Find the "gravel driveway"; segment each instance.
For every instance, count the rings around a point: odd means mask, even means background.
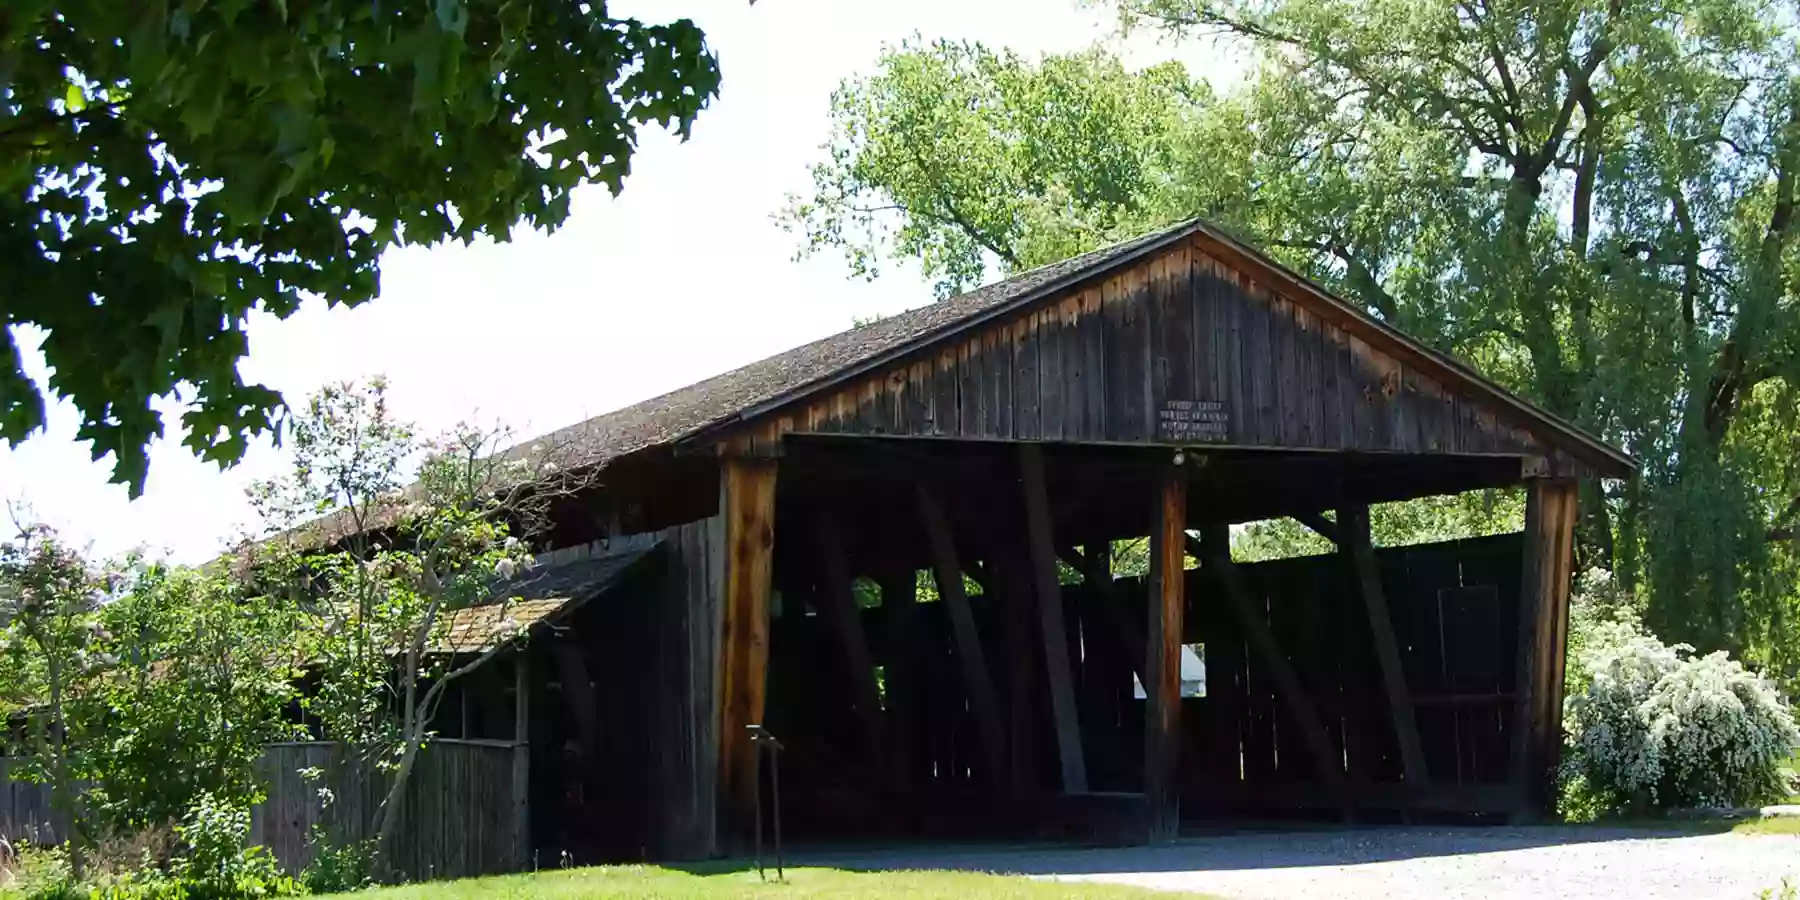
[[[1512,898],[1671,900],[1754,900],[1762,889],[1778,886],[1785,876],[1800,885],[1800,837],[1689,833],[1592,828],[1536,827],[1528,828],[1407,828],[1243,834],[1191,838],[1156,848],[1085,849],[1017,848],[1004,849],[928,848],[809,857],[806,862],[852,868],[954,868],[1126,883],[1152,888],[1200,892],[1238,900],[1430,900]]]

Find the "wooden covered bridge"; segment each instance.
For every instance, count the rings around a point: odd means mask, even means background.
[[[544,438],[602,473],[596,487],[564,505],[547,545],[660,557],[643,576],[584,606],[583,619],[555,639],[575,646],[532,700],[532,743],[590,721],[577,768],[593,808],[596,856],[702,857],[724,852],[744,833],[758,773],[748,725],[763,724],[786,744],[781,788],[790,835],[1072,834],[1154,840],[1174,835],[1182,820],[1252,816],[1534,815],[1551,805],[1549,771],[1558,749],[1573,528],[1579,479],[1630,477],[1631,459],[1383,324],[1204,223],[1191,222],[834,336]],[[1509,485],[1529,491],[1524,533],[1389,550],[1370,546],[1369,504]],[[1331,556],[1234,565],[1228,526],[1285,515],[1309,525],[1341,549]],[[1148,573],[1128,578],[1113,570],[1114,542],[1148,538]],[[1204,661],[1203,687],[1182,691],[1182,658]]]

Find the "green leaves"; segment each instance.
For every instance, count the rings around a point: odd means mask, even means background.
[[[1142,218],[1144,201],[1171,151],[1168,141],[1194,98],[1194,88],[1177,65],[1133,73],[1100,51],[1030,61],[973,44],[912,41],[883,52],[879,75],[846,81],[833,96],[834,129],[826,160],[813,167],[813,197],[792,197],[779,219],[803,237],[802,254],[828,249],[841,251],[857,275],[874,276],[885,253],[918,258],[942,296],[975,285],[992,263],[1009,270],[1047,262],[1087,249]]]
[[[588,181],[621,190],[640,125],[661,124],[684,134],[719,87],[718,66],[699,29],[687,20],[658,24],[609,17],[602,6],[523,0],[436,0],[422,4],[328,0],[319,3],[31,4],[9,10],[0,37],[0,223],[0,325],[40,329],[52,377],[40,386],[25,378],[12,333],[0,348],[0,439],[15,444],[43,426],[46,393],[73,401],[96,456],[114,457],[114,478],[142,490],[148,442],[164,430],[150,402],[187,384],[196,398],[186,443],[209,460],[235,462],[250,435],[267,432],[279,421],[280,397],[238,375],[244,322],[255,309],[286,317],[309,295],[355,305],[376,295],[380,254],[390,246],[489,236],[506,241],[515,225],[554,230],[568,216],[568,193]]]

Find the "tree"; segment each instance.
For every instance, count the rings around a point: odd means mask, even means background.
[[[187,446],[206,459],[228,464],[240,458],[249,437],[277,425],[281,396],[240,376],[236,364],[248,351],[243,325],[254,310],[286,318],[309,296],[354,306],[377,295],[380,254],[388,247],[507,237],[517,224],[554,230],[567,217],[571,189],[593,180],[620,191],[640,124],[662,123],[683,135],[719,86],[718,68],[700,30],[687,19],[658,25],[608,15],[606,4],[523,0],[438,0],[431,2],[191,0],[154,4],[22,0],[0,10],[0,332],[0,439],[14,444],[43,426],[45,392],[73,401],[96,459],[113,454],[115,479],[142,491],[148,443],[163,432],[151,400],[181,392]],[[35,328],[52,374],[41,388],[24,373],[19,340]]]
[[[90,702],[99,672],[116,661],[98,648],[106,636],[97,615],[109,586],[107,577],[43,526],[22,526],[17,536],[0,547],[0,684],[29,719],[31,735],[23,776],[51,785],[53,809],[62,816],[72,872],[79,880],[83,871],[82,839],[83,809],[76,785],[85,772],[82,765],[90,748],[72,733],[83,715],[73,713],[75,706]]]
[[[301,620],[293,608],[248,595],[239,579],[219,564],[195,570],[159,564],[140,567],[118,598],[99,612],[117,665],[99,688],[106,740],[93,751],[93,784],[109,826],[124,833],[180,821],[202,803],[246,810],[262,797],[263,785],[255,766],[269,742],[294,739],[300,730],[286,715],[299,674],[295,635]]]
[[[466,647],[448,645],[451,613],[478,603],[511,604],[533,559],[521,536],[542,524],[550,504],[580,486],[584,476],[557,467],[560,454],[539,445],[506,453],[507,432],[463,425],[440,440],[422,441],[387,408],[383,381],[326,387],[291,422],[292,474],[258,486],[254,495],[271,525],[280,531],[276,539],[246,548],[253,568],[270,587],[284,587],[309,620],[307,658],[318,677],[318,689],[302,701],[329,738],[346,744],[369,773],[381,772],[389,781],[368,833],[378,853],[397,824],[401,800],[417,756],[433,737],[432,723],[447,686],[507,648],[503,641]],[[417,481],[408,487],[406,473],[417,465]]]
[[[837,127],[811,194],[785,211],[809,250],[841,248],[861,271],[884,257],[915,256],[950,290],[1191,215],[1207,215],[1392,323],[1568,418],[1619,443],[1645,462],[1642,478],[1583,495],[1581,565],[1608,565],[1649,597],[1647,620],[1666,639],[1734,652],[1791,674],[1800,670],[1800,555],[1793,546],[1800,515],[1800,454],[1794,453],[1800,409],[1800,312],[1792,287],[1794,182],[1800,162],[1800,94],[1793,79],[1794,35],[1776,13],[1749,0],[1694,0],[1651,6],[1569,0],[1535,2],[1351,0],[1120,0],[1123,22],[1190,40],[1227,38],[1254,51],[1244,84],[1224,93],[1195,88],[1155,95],[1155,87],[1184,81],[1166,65],[1134,73],[1094,52],[1031,61],[963,45],[901,46],[882,55],[877,75],[846,82],[833,106]],[[1079,62],[1079,96],[1161,96],[1125,115],[1100,104],[1054,106],[1030,129],[993,110],[1036,108],[1037,84]],[[1159,148],[1112,193],[1071,191],[1108,146]],[[1010,181],[1007,161],[1031,158],[1032,177]],[[901,77],[931,66],[960,74],[955,80]],[[958,142],[930,139],[941,121],[957,124]],[[1042,145],[1082,147],[1081,153],[1036,153]],[[943,211],[983,209],[979,219]]]

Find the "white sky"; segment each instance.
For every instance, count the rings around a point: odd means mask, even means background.
[[[524,434],[544,432],[636,402],[845,328],[857,317],[928,303],[930,290],[915,270],[889,266],[877,283],[852,280],[834,254],[793,262],[796,240],[770,219],[788,194],[809,187],[807,170],[828,134],[828,95],[846,75],[871,71],[880,47],[912,35],[977,40],[1031,54],[1072,50],[1112,39],[1112,11],[1079,7],[1074,0],[923,0],[888,4],[835,0],[667,0],[612,3],[612,13],[660,21],[689,16],[705,29],[724,71],[721,95],[700,117],[685,145],[657,131],[644,132],[623,194],[614,200],[600,187],[577,192],[569,221],[556,235],[522,234],[510,244],[414,248],[385,257],[381,297],[354,311],[311,304],[285,322],[259,318],[250,329],[252,351],[241,370],[298,402],[321,383],[386,374],[398,413],[432,433],[462,420],[503,421]],[[153,447],[146,495],[135,502],[108,480],[110,460],[90,463],[88,446],[75,442],[75,411],[65,403],[52,408],[49,430],[0,455],[0,500],[27,502],[36,516],[104,555],[140,547],[185,561],[205,560],[252,521],[242,492],[249,481],[281,470],[280,451],[258,445],[241,465],[224,473],[195,459],[177,442],[174,406],[163,410],[172,438]],[[1121,48],[1135,65],[1176,53],[1145,35]],[[1181,48],[1196,74],[1216,74],[1227,65],[1201,48]]]

